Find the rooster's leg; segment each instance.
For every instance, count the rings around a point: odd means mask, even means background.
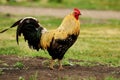
[[[54,65],[55,60],[52,59],[50,62],[50,69],[53,70],[55,68],[53,67]]]
[[[58,59],[59,66],[58,70],[63,70],[64,69],[62,65],[62,60],[60,60]]]

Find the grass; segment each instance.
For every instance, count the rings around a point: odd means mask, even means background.
[[[48,7],[57,8],[55,7],[60,8],[72,8],[77,7],[81,9],[88,9],[103,10],[120,10],[119,4],[120,6],[120,0],[76,0],[78,1],[74,0],[63,0],[63,2],[62,3],[58,3],[52,0],[51,1],[49,0],[39,0],[31,1],[33,0],[29,1],[24,0],[20,2],[16,2],[16,0],[11,0],[8,2],[4,1],[6,0],[1,0],[0,3],[0,4],[5,5],[12,5],[17,6],[15,5],[20,6],[29,6],[34,7],[32,6],[37,7]]]
[[[2,75],[3,74],[3,70],[1,68],[0,70],[0,75]]]
[[[37,79],[38,75],[38,72],[36,72],[36,73],[30,76],[29,79],[30,80],[39,80]],[[20,80],[26,80],[24,77],[20,76],[19,79]]]
[[[16,68],[22,69],[24,66],[25,65],[21,62],[16,62],[13,66]]]
[[[105,80],[119,80],[119,79],[109,76],[110,77],[106,77]]]
[[[96,80],[96,78],[92,77],[86,78],[76,77],[72,77],[68,76],[60,77],[58,75],[57,80],[80,80],[78,79],[85,80]],[[29,80],[38,80],[37,77],[38,77],[38,73],[36,72],[35,74],[30,76]],[[111,76],[107,77],[103,80],[120,80]],[[19,80],[26,80],[21,76],[20,75]]]
[[[75,78],[68,76],[66,76],[62,78],[58,78],[58,80],[80,80],[78,79],[83,80],[96,80],[96,78],[92,77],[86,78],[82,78],[78,77],[80,78],[77,78],[73,77]],[[119,79],[109,76],[110,77],[107,77],[103,80],[119,80]]]
[[[96,62],[100,64],[102,64],[110,66],[120,66],[120,35],[120,30],[119,25],[120,27],[120,21],[118,20],[103,20],[86,18],[82,18],[81,21],[81,32],[79,37],[76,43],[69,49],[65,55],[64,65],[65,65],[70,63],[68,59],[76,59],[85,61],[77,63],[84,66],[86,66],[96,65]],[[33,57],[38,56],[40,56],[50,58],[49,54],[45,54],[48,52],[46,51],[41,51],[41,50],[38,52],[34,50],[29,49],[28,45],[24,41],[22,36],[20,39],[20,45],[18,46],[15,39],[15,32],[16,28],[13,28],[2,34],[0,34],[0,54],[10,55],[27,56]],[[49,17],[41,16],[43,17],[37,17],[43,26],[48,26],[45,28],[49,29],[53,29],[57,27],[55,26],[59,26],[59,25],[62,20],[61,18]],[[20,16],[12,15],[9,17],[8,17],[4,14],[0,14],[0,22],[1,20],[0,27],[0,31],[8,27],[14,23],[17,20],[25,16]],[[74,57],[71,57],[72,56]]]

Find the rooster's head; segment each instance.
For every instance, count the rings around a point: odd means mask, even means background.
[[[79,9],[75,8],[74,9],[73,14],[76,19],[78,20],[79,16],[80,14],[81,16],[81,13]]]

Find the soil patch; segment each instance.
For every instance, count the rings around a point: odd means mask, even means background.
[[[59,66],[55,66],[56,69],[54,70],[50,70],[48,66],[48,61],[49,59],[41,57],[33,57],[35,58],[29,57],[20,57],[12,55],[0,55],[0,80],[19,80],[20,77],[26,79],[24,80],[28,80],[32,77],[35,77],[36,76],[38,80],[67,80],[65,79],[70,80],[82,80],[86,78],[90,78],[92,77],[96,79],[97,80],[104,80],[104,78],[108,77],[106,76],[111,76],[116,78],[120,78],[120,67],[109,67],[104,65],[100,65],[96,66],[88,67],[78,65],[68,66],[69,65],[65,66],[64,64],[64,67],[65,69],[61,71],[58,71],[57,68]],[[24,67],[21,69],[14,67],[14,65],[16,62],[20,62],[24,64]],[[73,61],[77,61],[77,62],[80,60],[70,60]]]

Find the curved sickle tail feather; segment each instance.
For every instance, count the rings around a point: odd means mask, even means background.
[[[11,28],[15,27],[15,26],[19,25],[19,24],[22,19],[21,19],[17,21],[10,27],[1,31],[0,32],[1,33],[5,32]]]
[[[37,20],[37,19],[31,17],[27,17],[22,19],[21,19],[17,21],[10,27],[1,31],[0,33],[2,33],[10,29],[11,28],[15,27],[16,26],[17,26],[16,35],[16,41],[18,45],[19,43],[19,35],[20,37],[22,33],[24,37],[24,40],[28,42],[29,47],[37,50],[37,51],[42,47],[38,46],[40,42],[42,33],[42,30],[45,28],[41,27],[41,26]]]

